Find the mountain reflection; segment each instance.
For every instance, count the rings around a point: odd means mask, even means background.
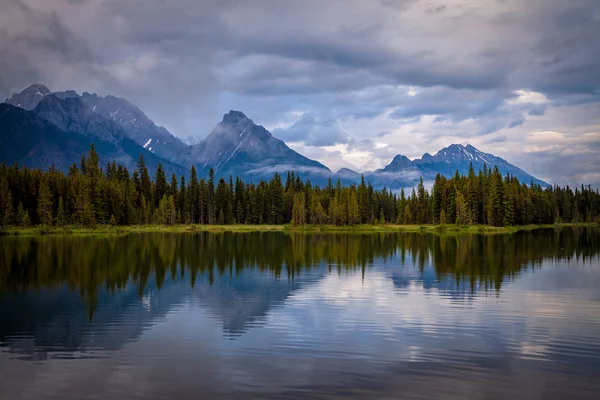
[[[462,298],[483,290],[498,294],[507,281],[512,281],[525,268],[538,268],[544,260],[553,259],[585,261],[597,256],[600,248],[600,231],[588,228],[544,230],[506,235],[444,235],[404,233],[348,234],[222,233],[172,234],[135,234],[119,236],[93,237],[84,236],[0,237],[0,344],[8,342],[12,351],[27,354],[29,348],[60,349],[67,352],[90,350],[112,350],[137,337],[148,327],[167,315],[168,311],[192,299],[196,301],[220,322],[226,335],[235,337],[263,319],[275,307],[282,304],[296,291],[317,283],[330,274],[359,273],[367,281],[369,269],[383,269],[397,289],[420,283],[424,289],[441,289],[451,297]],[[35,357],[45,357],[37,350]]]

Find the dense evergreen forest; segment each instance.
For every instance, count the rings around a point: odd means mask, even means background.
[[[595,222],[600,218],[600,193],[588,187],[575,188],[547,187],[524,184],[514,177],[501,175],[497,168],[488,168],[475,172],[472,167],[467,176],[456,175],[449,179],[438,174],[431,191],[425,189],[422,179],[412,193],[395,193],[385,188],[376,191],[370,183],[342,187],[339,181],[322,188],[303,181],[291,171],[284,180],[277,173],[269,182],[245,183],[238,179],[215,179],[212,169],[208,180],[198,179],[195,168],[191,168],[188,179],[173,174],[168,181],[161,164],[154,173],[154,181],[141,155],[136,169],[131,173],[124,167],[114,162],[101,168],[97,154],[92,144],[88,155],[82,156],[79,167],[73,163],[66,174],[51,167],[48,171],[0,165],[0,226],[54,225],[61,227],[67,225],[93,226],[97,224],[125,225],[146,224],[310,224],[319,225],[323,224],[346,225],[383,223],[410,224],[444,224],[505,226],[567,222]]]

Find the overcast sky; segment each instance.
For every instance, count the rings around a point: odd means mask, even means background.
[[[298,151],[335,169],[346,166],[362,172],[386,165],[398,153],[414,158],[453,143],[468,144],[502,157],[542,179],[561,184],[589,183],[600,187],[600,0],[161,0],[2,0],[0,19],[0,98],[6,97],[32,83],[43,83],[53,90],[70,89],[117,95],[128,99],[177,136],[206,136],[229,109],[240,110]]]

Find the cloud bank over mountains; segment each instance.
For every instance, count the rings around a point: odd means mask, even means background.
[[[34,82],[42,82],[53,90],[74,89],[126,97],[141,108],[155,121],[180,137],[207,136],[218,117],[231,108],[245,111],[296,150],[335,169],[342,167],[368,171],[388,164],[397,153],[413,158],[453,143],[470,143],[500,156],[543,179],[563,184],[589,183],[600,186],[600,46],[600,3],[595,0],[445,0],[318,1],[162,0],[6,0],[0,20],[0,97],[4,98]]]

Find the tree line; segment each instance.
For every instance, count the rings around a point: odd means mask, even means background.
[[[472,164],[467,176],[456,173],[451,179],[438,174],[431,190],[427,191],[422,178],[411,193],[396,193],[386,188],[377,190],[363,179],[359,185],[342,186],[339,179],[335,184],[330,180],[324,188],[304,180],[290,171],[285,180],[277,173],[268,181],[247,184],[238,178],[216,179],[212,168],[208,179],[198,179],[195,167],[191,167],[189,177],[172,175],[168,181],[162,165],[158,164],[153,180],[141,154],[136,170],[130,173],[127,168],[113,161],[102,168],[92,143],[87,155],[82,156],[79,165],[72,164],[66,174],[52,167],[47,172],[17,165],[0,165],[0,227],[13,226],[27,227],[33,225],[56,226],[76,225],[88,227],[98,224],[125,225],[148,224],[240,224],[347,225],[387,223],[404,224],[449,224],[505,226],[567,222],[594,222],[600,219],[600,193],[588,186],[577,188],[524,184],[513,176],[501,174],[497,167],[474,171]]]

